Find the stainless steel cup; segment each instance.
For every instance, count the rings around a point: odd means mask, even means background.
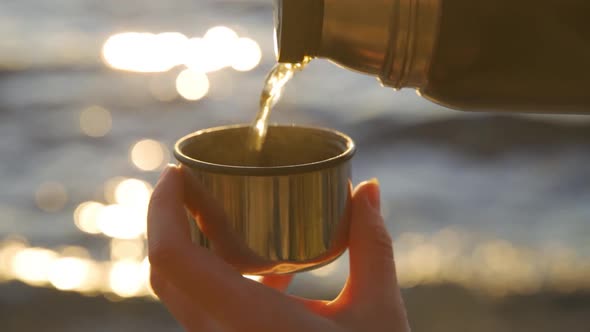
[[[257,153],[247,149],[249,126],[227,126],[199,131],[180,140],[176,145],[175,154],[185,170],[186,195],[197,197],[195,190],[204,190],[211,199],[207,204],[215,205],[219,213],[213,216],[200,216],[190,212],[193,240],[200,245],[210,249],[242,273],[255,275],[292,273],[317,268],[334,260],[346,250],[349,228],[352,187],[350,162],[355,152],[355,145],[349,137],[334,130],[293,126],[270,126],[263,150]]]

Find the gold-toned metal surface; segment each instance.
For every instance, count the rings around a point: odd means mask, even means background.
[[[394,9],[394,0],[324,0],[324,7],[322,37],[317,57],[326,58],[340,65],[359,72],[379,76],[385,63],[389,45],[391,20]],[[282,41],[286,43],[290,41]]]
[[[441,0],[396,0],[395,9],[392,13],[390,30],[389,45],[387,49],[387,58],[380,74],[379,79],[384,85],[398,89],[409,87],[418,88],[425,86],[428,80],[428,75],[439,32],[442,6]]]
[[[191,184],[197,181],[211,195],[223,215],[213,219],[203,218],[188,213],[197,222],[193,224],[193,240],[202,246],[209,248],[244,274],[286,274],[311,269],[331,262],[343,253],[347,244],[350,216],[349,205],[352,192],[351,169],[350,161],[355,151],[354,143],[347,136],[331,130],[290,126],[270,126],[264,149],[259,154],[247,149],[248,126],[234,126],[205,130],[184,138],[177,144],[175,154],[186,170],[187,195],[191,195],[191,188],[199,188]]]
[[[420,88],[427,84],[429,70],[439,33],[442,0],[304,0],[277,0],[275,4],[276,20],[276,49],[279,61],[295,60],[300,61],[306,56],[324,58],[349,69],[377,77],[384,85],[400,89],[405,87]]]

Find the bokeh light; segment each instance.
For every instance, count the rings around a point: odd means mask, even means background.
[[[431,243],[426,243],[413,248],[408,254],[407,261],[412,265],[410,270],[414,272],[414,282],[420,283],[430,283],[438,279],[440,271],[440,265],[441,255],[439,249]]]
[[[119,176],[110,179],[105,182],[103,191],[105,200],[108,204],[112,204],[116,203],[116,199],[115,194],[116,190],[120,183],[121,183],[127,179],[126,177]]]
[[[145,243],[143,239],[129,240],[112,239],[110,246],[110,252],[111,260],[115,261],[126,260],[139,260],[143,259],[144,255],[145,247]]]
[[[76,209],[74,213],[74,217],[75,225],[82,231],[89,234],[98,234],[101,232],[97,224],[98,217],[101,211],[104,207],[104,205],[98,202],[85,202],[79,205]]]
[[[187,43],[185,60],[184,62],[187,67],[195,72],[208,73],[220,70],[231,65],[235,55],[234,51],[235,45],[239,38],[236,32],[227,27],[221,26],[217,26],[209,29],[205,34],[203,38],[193,38]]]
[[[120,33],[112,36],[103,44],[102,55],[105,63],[115,69],[141,72],[154,70],[156,65],[151,65],[141,61],[146,52],[149,48],[148,44],[152,35],[150,34],[131,32],[126,33]]]
[[[115,200],[118,204],[141,208],[147,207],[149,203],[150,197],[153,189],[150,184],[144,181],[137,179],[130,178],[132,179],[126,179],[118,184],[115,190]]]
[[[0,280],[19,280],[34,286],[49,286],[66,291],[114,293],[121,297],[154,296],[149,287],[149,262],[146,256],[145,238],[147,208],[152,189],[144,180],[119,177],[107,180],[104,186],[105,203],[90,201],[79,204],[74,212],[74,224],[83,232],[89,234],[103,234],[111,238],[102,239],[110,255],[102,262],[81,247],[71,247],[52,249],[28,247],[25,241],[11,240],[0,244]],[[566,293],[578,291],[584,287],[590,288],[590,265],[580,253],[566,247],[543,252],[504,241],[467,235],[458,230],[446,229],[432,234],[404,233],[396,241],[396,260],[400,282],[405,287],[450,282],[498,296],[509,294],[529,294],[544,287]],[[156,100],[167,102],[177,99],[179,95],[188,100],[199,100],[209,95],[211,87],[208,74],[228,68],[241,72],[253,70],[260,64],[262,57],[260,45],[253,39],[241,37],[229,27],[219,26],[210,29],[202,36],[191,38],[177,32],[152,33],[138,32],[124,32],[113,35],[103,44],[102,55],[105,64],[114,69],[129,71],[158,73],[147,77],[149,91]],[[129,151],[130,160],[136,168],[142,171],[156,171],[167,162],[169,151],[159,141],[144,139],[133,144]],[[111,111],[99,106],[91,106],[74,115],[79,118],[79,131],[90,137],[102,137],[110,133],[114,124]],[[40,209],[50,212],[61,211],[67,203],[69,194],[62,183],[48,182],[41,185],[35,193],[35,200]],[[330,279],[340,272],[340,260],[311,272],[313,276]],[[225,72],[212,77],[223,84],[224,98],[232,94],[225,83],[232,80]],[[260,280],[259,276],[244,276],[253,280]]]
[[[116,203],[107,206],[101,209],[97,217],[96,227],[105,235],[117,239],[136,239],[145,236],[146,232],[146,228],[147,210],[152,190],[151,185],[144,181],[136,179],[125,179],[118,183],[114,191],[114,199]]]
[[[105,280],[107,275],[105,264],[103,263],[91,260],[84,260],[88,269],[86,274],[84,278],[80,284],[76,286],[75,291],[85,294],[96,295],[106,288],[106,284]]]
[[[181,96],[187,100],[194,101],[201,99],[206,96],[209,91],[210,85],[208,77],[204,73],[196,71],[190,69],[186,69],[179,74],[176,81],[176,87],[178,92]]]
[[[235,31],[228,27],[224,26],[214,26],[207,30],[204,36],[204,40],[212,40],[216,41],[220,43],[231,45],[238,39],[238,35]]]
[[[114,204],[116,205],[109,205],[102,209],[98,217],[97,225],[103,234],[109,237],[120,239],[135,239],[143,236],[146,231],[146,219],[147,213],[131,206],[129,206]]]
[[[8,240],[0,245],[0,279],[5,279],[9,280],[15,277],[13,265],[14,259],[18,253],[22,251],[27,247],[25,242],[21,240]]]
[[[130,261],[122,261],[116,262],[112,265],[109,276],[109,284],[112,291],[117,295],[125,298],[139,295],[146,286],[146,279],[144,273],[143,274],[144,269],[141,262]]]
[[[167,71],[182,63],[187,42],[189,38],[183,34],[178,32],[166,32],[155,35],[153,42],[158,53],[155,58],[163,64],[162,66],[168,69],[161,71]]]
[[[102,51],[103,59],[107,65],[114,69],[139,72],[166,72],[180,63],[179,59],[184,49],[187,37],[177,32],[171,32],[159,34],[132,32],[126,32],[113,35],[104,43]]]
[[[61,183],[55,182],[45,182],[39,186],[35,194],[35,199],[38,207],[42,210],[49,212],[57,212],[63,209],[68,200],[68,197],[66,189]]]
[[[48,274],[51,266],[58,256],[55,252],[47,249],[39,248],[27,248],[20,251],[12,258],[12,269],[16,277],[27,284],[35,286],[40,286],[46,284],[48,281]]]
[[[248,71],[254,69],[260,62],[262,55],[260,47],[256,41],[248,38],[240,38],[236,32],[227,26],[216,26],[207,30],[203,37],[196,37],[190,38],[178,32],[166,32],[158,34],[143,32],[125,32],[112,35],[104,42],[102,50],[102,57],[105,64],[114,69],[127,71],[160,73],[169,71],[177,66],[184,65],[196,73],[206,74],[230,67],[238,71]],[[150,84],[150,90],[156,99],[163,101],[169,101],[176,98],[176,94],[161,80],[153,80]],[[190,97],[186,99],[195,100],[201,98]]]
[[[570,249],[556,250],[549,254],[538,252],[503,241],[470,239],[470,245],[465,244],[466,236],[444,230],[430,236],[416,233],[401,234],[401,246],[396,247],[396,258],[398,277],[403,288],[448,282],[457,284],[496,297],[514,294],[531,294],[543,289],[550,289],[567,294],[579,290],[590,290],[590,264]],[[145,239],[124,240],[115,238],[110,241],[111,259],[100,263],[92,259],[86,247],[69,246],[57,251],[43,248],[29,247],[22,239],[8,240],[0,244],[0,280],[16,279],[33,286],[50,286],[63,291],[76,291],[84,294],[113,293],[122,298],[143,296],[157,298],[149,286],[149,262],[145,254]],[[338,273],[340,261],[310,272],[315,276],[326,278]],[[458,247],[465,248],[462,252],[448,256],[443,250],[447,240],[457,240],[462,242]],[[261,277],[244,275],[245,277],[259,282]]]
[[[93,106],[83,110],[80,114],[80,128],[83,133],[88,136],[93,137],[102,137],[108,134],[112,127],[112,120],[111,113],[104,108],[97,106]]]
[[[75,290],[81,288],[85,283],[88,276],[91,271],[90,267],[90,263],[86,260],[80,258],[70,257],[63,257],[54,261],[50,268],[49,275],[49,280],[54,287],[60,290]]]
[[[154,171],[160,169],[167,161],[167,152],[164,146],[160,142],[149,139],[144,139],[134,144],[130,151],[130,157],[133,164],[139,169],[143,171]]]
[[[59,250],[58,253],[61,257],[69,257],[86,259],[91,257],[90,252],[85,247],[77,246],[66,246]]]
[[[234,46],[233,56],[233,60],[231,65],[233,69],[244,72],[249,71],[253,69],[258,66],[262,58],[262,53],[260,47],[257,42],[251,39],[247,38],[241,38],[237,40]]]
[[[197,37],[189,39],[186,45],[186,51],[185,58],[183,63],[187,67],[193,71],[203,73],[207,73],[215,70],[214,65],[212,65],[213,59],[210,51],[206,43],[202,38]]]

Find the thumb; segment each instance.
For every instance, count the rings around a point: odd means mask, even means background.
[[[350,274],[347,286],[349,294],[352,298],[364,297],[375,300],[375,296],[381,296],[397,289],[397,285],[393,251],[392,240],[385,226],[380,210],[380,190],[378,181],[375,179],[358,185],[354,193],[352,203],[352,216],[349,242]]]

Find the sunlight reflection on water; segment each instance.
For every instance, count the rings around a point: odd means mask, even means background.
[[[0,280],[18,280],[36,286],[52,287],[66,291],[113,293],[123,297],[154,296],[147,284],[149,277],[149,263],[145,255],[145,219],[152,188],[142,177],[149,178],[148,172],[157,171],[167,162],[170,153],[160,140],[132,138],[126,144],[132,143],[129,155],[133,171],[141,173],[110,179],[104,185],[104,203],[97,197],[86,197],[87,202],[79,204],[74,213],[74,221],[79,230],[85,233],[102,237],[109,250],[109,260],[102,261],[98,258],[55,249],[31,247],[24,241],[8,240],[0,243]],[[399,279],[403,287],[450,282],[482,290],[494,295],[530,293],[542,288],[548,288],[568,292],[590,287],[590,264],[572,248],[562,247],[536,252],[526,246],[490,238],[484,238],[455,229],[445,228],[434,234],[418,233],[401,233],[395,242]],[[103,61],[113,69],[137,72],[158,72],[149,81],[149,96],[161,101],[173,101],[180,95],[187,100],[200,100],[209,96],[211,88],[210,74],[230,67],[239,72],[253,70],[259,65],[262,57],[259,43],[252,39],[241,37],[233,30],[220,26],[208,30],[203,37],[188,37],[179,33],[122,33],[111,36],[103,46]],[[76,107],[74,129],[92,138],[113,135],[116,111],[93,105],[80,112]],[[63,210],[71,199],[65,183],[45,182],[34,194],[38,208],[50,212]],[[310,273],[312,276],[328,280],[345,268],[341,260]],[[399,189],[405,183],[411,192],[416,185],[416,179],[424,179],[429,170],[420,173],[420,167],[412,165],[419,172],[405,179],[395,179]],[[229,100],[231,80],[226,80],[220,90],[229,91],[225,95]],[[437,195],[450,195],[448,188],[441,186]],[[395,215],[399,211],[387,211],[386,215]],[[313,76],[308,83],[321,84],[315,82]],[[580,210],[582,219],[586,210]],[[574,213],[566,209],[563,213]]]

